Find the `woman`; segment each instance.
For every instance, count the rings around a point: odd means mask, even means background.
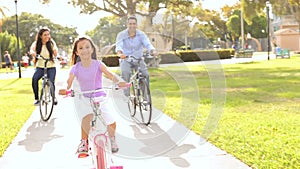
[[[6,65],[6,73],[8,73],[8,69],[11,69],[12,70],[13,63],[10,55],[8,51],[5,51],[4,58]]]
[[[38,95],[39,97],[39,91],[38,82],[42,77],[44,73],[44,62],[46,62],[42,59],[38,59],[37,61],[36,56],[37,54],[41,55],[46,58],[50,58],[52,60],[47,63],[47,70],[48,74],[47,75],[52,83],[53,83],[55,89],[55,85],[56,69],[54,59],[57,55],[58,48],[54,40],[51,39],[50,33],[50,29],[46,28],[41,28],[43,29],[40,29],[36,36],[36,40],[32,43],[30,50],[30,54],[33,56],[33,60],[36,66],[36,68],[34,74],[32,78],[32,87],[34,94],[35,102],[34,100],[34,105],[37,106],[39,105],[39,100]],[[56,97],[54,103],[56,106],[57,102]]]

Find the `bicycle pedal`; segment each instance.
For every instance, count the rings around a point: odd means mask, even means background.
[[[123,166],[111,166],[110,169],[123,169]]]
[[[89,156],[89,154],[85,153],[79,153],[78,156],[78,158],[85,158]]]

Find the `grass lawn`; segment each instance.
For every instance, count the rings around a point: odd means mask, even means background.
[[[233,155],[253,168],[296,168],[300,166],[300,65],[300,56],[289,59],[281,59],[259,62],[229,65],[223,65],[223,72],[214,73],[218,71],[210,68],[209,72],[207,66],[190,66],[183,71],[181,67],[171,67],[152,70],[151,77],[152,77],[151,86],[154,104],[158,108],[173,118],[187,126],[200,135],[208,139],[211,143]],[[200,98],[197,104],[194,100],[198,100],[195,93],[198,93]],[[218,75],[223,73],[224,79]],[[224,98],[223,91],[227,92]]]
[[[29,117],[35,108],[32,104],[33,97],[31,85],[31,78],[19,78],[21,79],[16,79],[0,80],[0,101],[1,99],[0,105],[1,109],[0,110],[0,117],[1,115],[0,122],[1,127],[0,136],[0,158],[4,151],[14,138],[20,129]]]
[[[300,56],[294,56],[289,59],[278,59],[274,60],[241,64],[212,66],[204,65],[182,67],[162,67],[158,69],[150,69],[151,79],[151,88],[154,106],[202,136],[215,145],[233,155],[253,168],[285,168],[298,168],[300,164],[300,76]],[[32,99],[31,79],[20,79],[0,80],[1,131],[0,156],[9,144],[25,121],[33,111],[35,107],[32,106]],[[7,103],[8,100],[14,103]]]

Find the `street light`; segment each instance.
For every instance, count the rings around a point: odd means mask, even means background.
[[[268,56],[268,60],[270,60],[270,55],[269,57],[270,53],[269,55],[270,49],[270,34],[269,36],[270,32],[270,17],[269,12],[270,8],[269,10],[271,4],[270,3],[269,1],[266,1],[266,5],[267,19],[267,44]]]
[[[244,27],[243,14],[242,3],[241,5],[241,10],[240,14],[241,20],[241,37],[242,37],[241,41],[242,49],[244,49]]]
[[[18,25],[18,21],[17,6],[17,0],[14,0],[15,4],[16,12],[16,30],[17,44],[17,51],[18,65],[19,74],[19,78],[21,78],[21,68],[20,57],[20,53],[19,38]]]

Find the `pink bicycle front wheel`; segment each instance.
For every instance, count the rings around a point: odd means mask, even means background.
[[[100,141],[96,144],[96,155],[97,165],[97,169],[107,169],[107,165],[106,167],[107,164],[105,158],[106,160],[105,155],[105,153],[104,144],[102,140],[98,140]]]

